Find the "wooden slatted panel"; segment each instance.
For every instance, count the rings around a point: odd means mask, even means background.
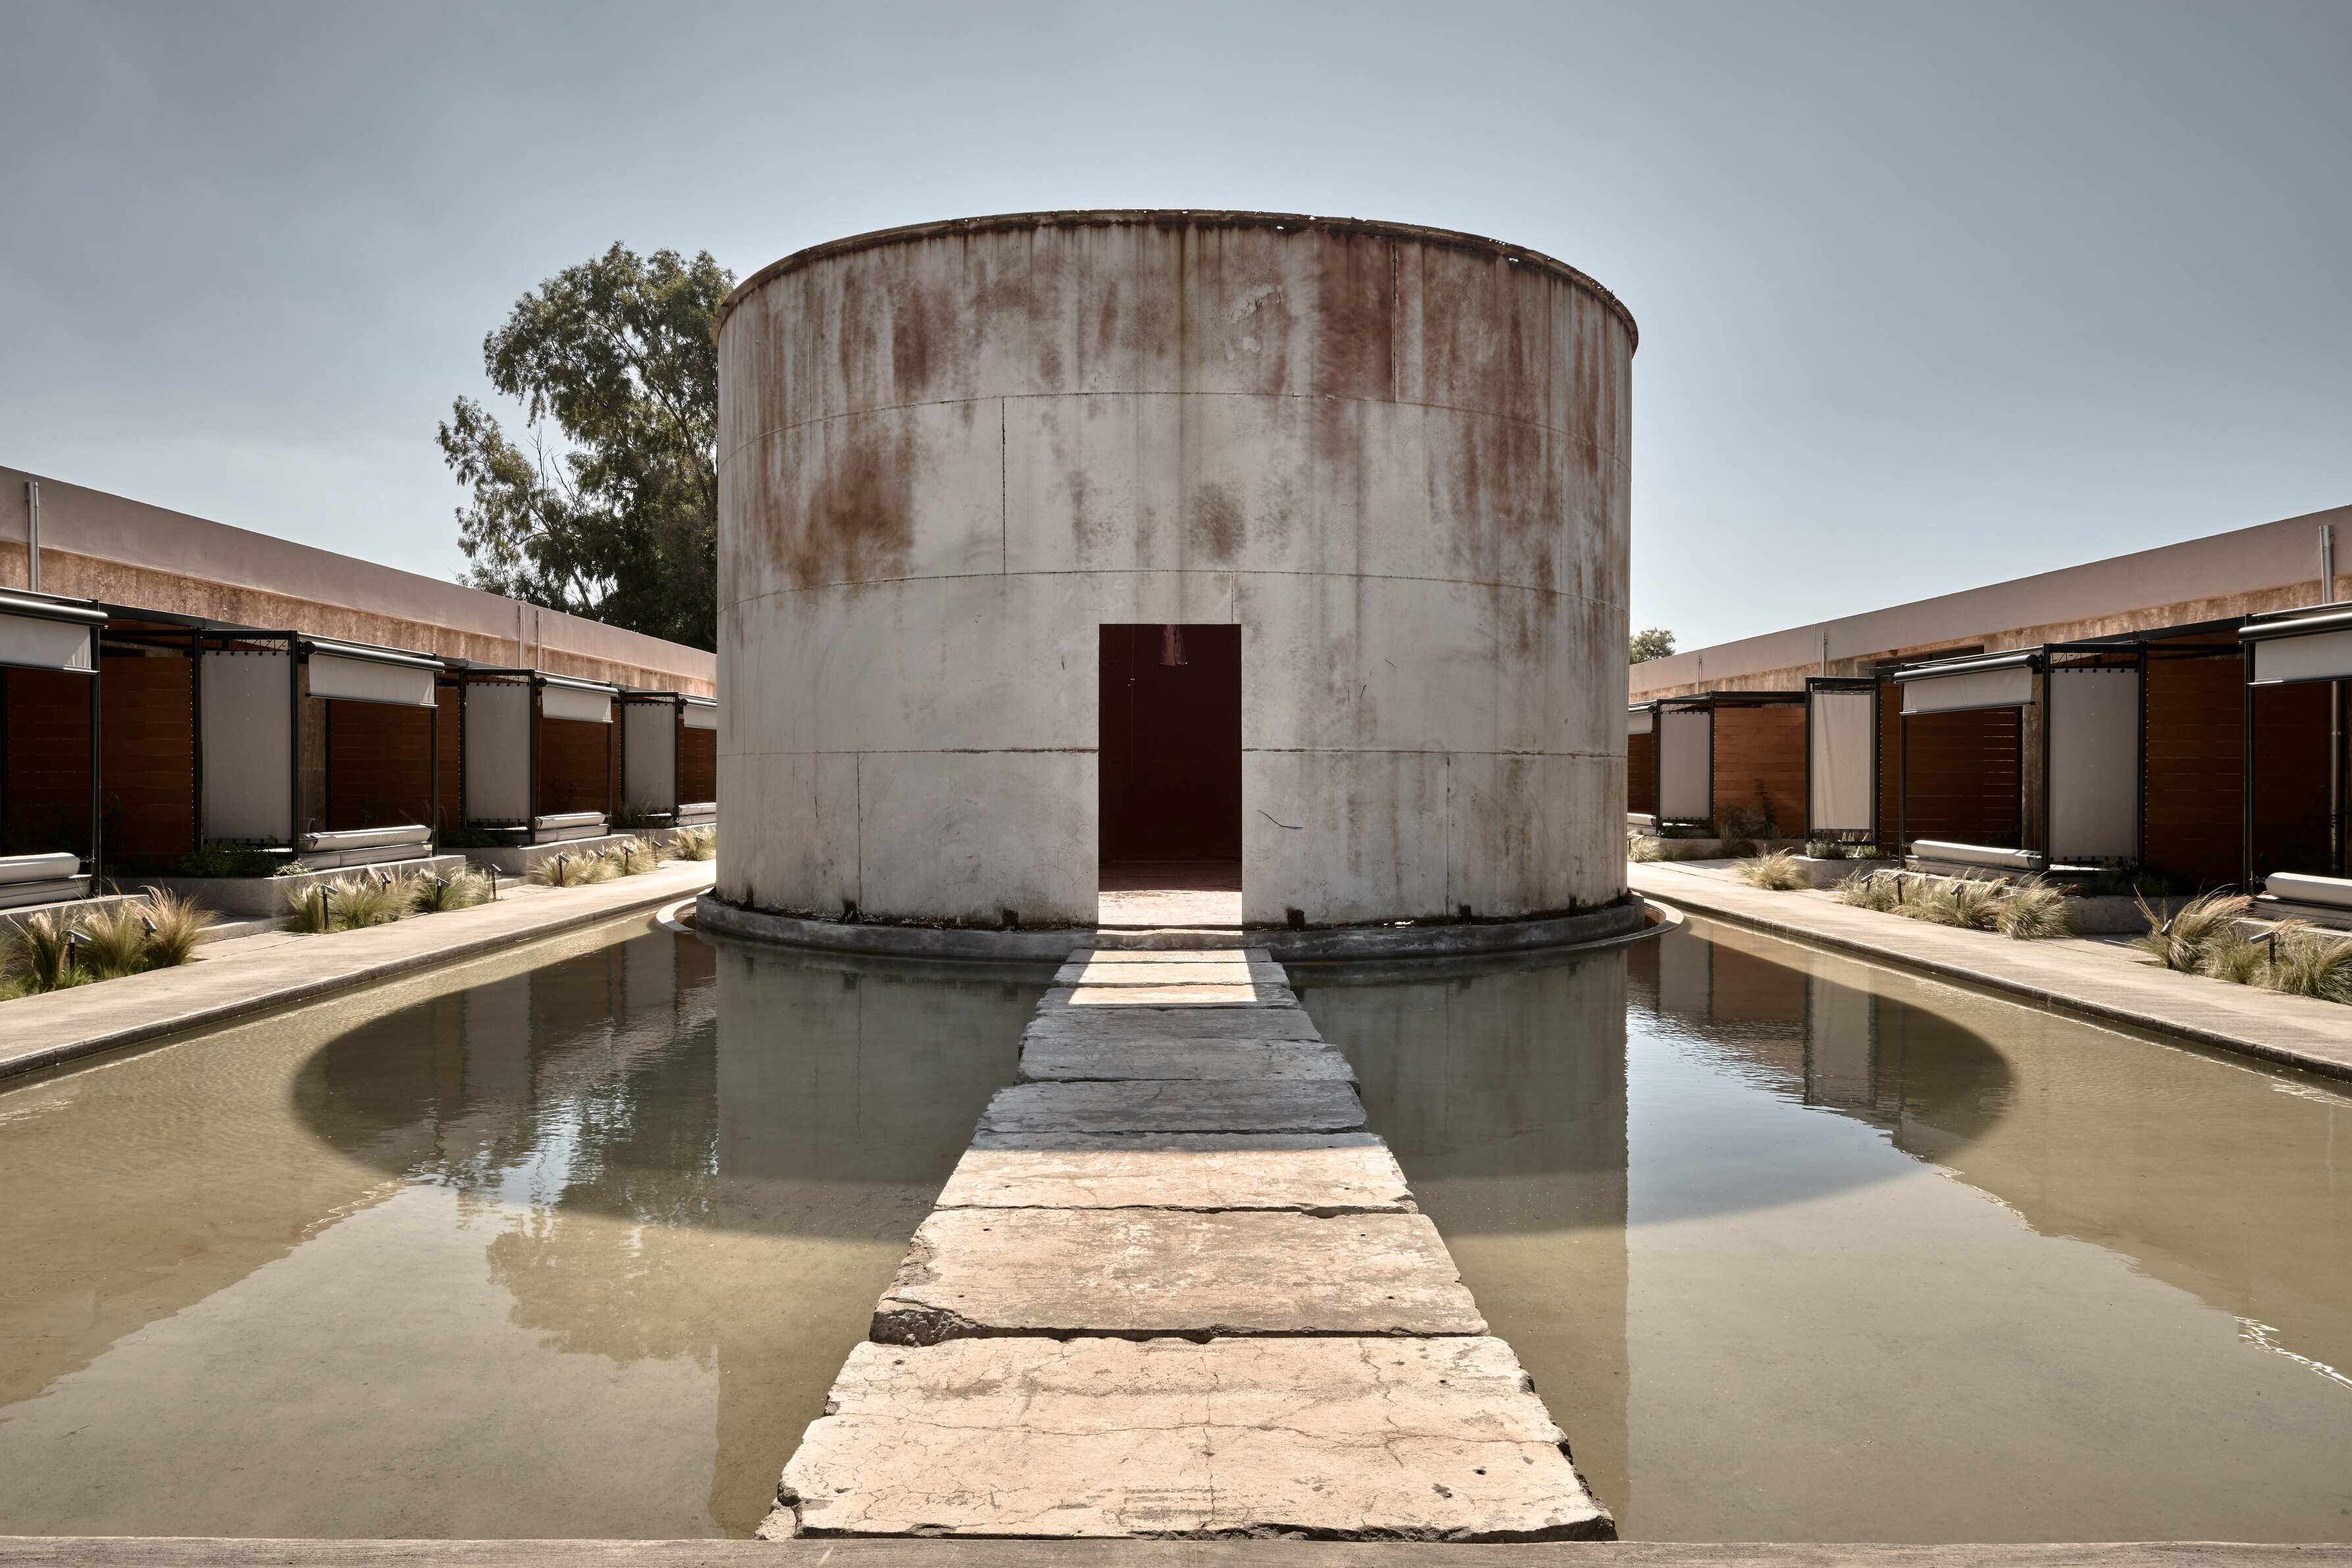
[[[1878,782],[1877,836],[1881,847],[1895,848],[1898,830],[1899,740],[1901,719],[1901,687],[1889,680],[1879,686],[1878,718]]]
[[[439,774],[437,785],[441,826],[451,829],[463,821],[461,800],[462,762],[461,740],[462,735],[460,692],[456,686],[442,686],[437,690],[436,721],[439,728]]]
[[[2277,870],[2329,874],[2329,685],[2323,682],[2254,689],[2254,872],[2257,879]]]
[[[6,813],[0,833],[7,853],[72,852],[88,854],[90,810],[89,676],[61,672],[10,668],[0,672],[6,684],[5,758]]]
[[[534,810],[539,816],[612,810],[614,754],[611,738],[615,725],[539,717],[539,787]]]
[[[194,796],[195,758],[194,661],[186,657],[107,656],[102,659],[100,746],[110,864],[123,855],[175,858],[197,846]]]
[[[1774,819],[1781,836],[1802,836],[1806,806],[1806,722],[1804,706],[1794,704],[1757,707],[1717,706],[1714,717],[1714,817],[1720,825],[1735,809],[1755,811]]]
[[[2001,848],[2020,848],[2019,769],[2021,711],[2013,707],[1912,716],[1907,721],[1907,768],[1903,831],[1909,840],[1930,839]]]
[[[1627,765],[1628,770],[1627,811],[1655,816],[1657,806],[1656,734],[1653,732],[1627,737]]]
[[[432,792],[432,713],[423,708],[353,701],[333,702],[325,763],[328,783],[327,829],[350,830],[429,821]]]
[[[698,803],[717,800],[716,768],[718,734],[716,730],[679,727],[677,747],[678,800],[682,803]]]
[[[2146,681],[2145,859],[2156,865],[2209,885],[2235,884],[2241,878],[2244,671],[2242,656],[2184,659],[2150,658]]]

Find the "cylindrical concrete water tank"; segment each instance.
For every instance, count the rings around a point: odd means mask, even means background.
[[[1528,915],[1609,903],[1622,895],[1631,315],[1596,282],[1546,256],[1487,239],[1403,225],[1260,214],[1127,212],[1021,214],[898,229],[810,248],[755,274],[731,298],[719,323],[719,672],[730,705],[719,769],[726,823],[719,895],[764,909],[932,921],[1089,924],[1097,903],[1098,628],[1225,622],[1241,626],[1244,918],[1344,925],[1450,915]]]

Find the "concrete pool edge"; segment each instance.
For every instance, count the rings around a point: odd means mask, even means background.
[[[2231,1563],[2352,1566],[2352,1544],[2183,1542],[1941,1544],[1587,1542],[1508,1543],[1145,1539],[1047,1541],[1028,1539],[588,1540],[328,1540],[142,1537],[0,1537],[0,1568],[376,1568],[380,1565],[460,1565],[464,1568],[538,1568],[549,1564],[611,1564],[617,1568],[719,1568],[736,1563],[837,1568],[1015,1568],[1042,1563],[1089,1568],[1366,1568],[1411,1563],[1431,1568],[1601,1568],[1608,1564],[1695,1568],[1704,1564],[1753,1564],[1757,1568],[2189,1568]]]
[[[2352,1082],[2352,1007],[2235,987],[2198,975],[2179,975],[2123,957],[2112,946],[2081,942],[2018,942],[1996,934],[1931,925],[1826,901],[1829,895],[1751,889],[1706,873],[1635,862],[1628,876],[1646,896],[1777,936],[1812,944],[1939,978],[1969,984],[2109,1024],[2120,1025],[2342,1081]],[[2230,1004],[2251,1000],[2274,1017],[2255,1019]],[[2060,956],[2074,960],[2056,974],[2044,971]],[[2095,991],[2128,992],[2130,1000],[2104,998]],[[2212,988],[2175,992],[2175,986]]]
[[[658,907],[709,884],[711,862],[678,862],[635,877],[574,888],[531,888],[526,896],[360,930],[307,936],[278,934],[208,946],[199,963],[0,1003],[0,1023],[9,1024],[9,1045],[0,1049],[0,1082],[104,1053],[500,951],[528,942]]]
[[[991,963],[1062,963],[1074,947],[1175,950],[1244,946],[1266,950],[1276,962],[1349,963],[1573,950],[1635,939],[1653,931],[1649,904],[1636,892],[1627,901],[1593,911],[1539,920],[1419,925],[1307,929],[1172,929],[1127,931],[1076,927],[1009,931],[819,920],[739,907],[706,894],[697,904],[696,928],[731,936],[824,952]]]

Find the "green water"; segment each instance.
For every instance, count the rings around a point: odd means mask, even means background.
[[[1037,984],[711,946],[636,923],[0,1091],[0,1533],[656,1537],[748,1532],[993,1088],[1008,1081]],[[2352,1098],[2324,1083],[2137,1039],[1716,927],[1610,956],[1374,985],[1301,971],[1301,997],[1363,1075],[1366,1100],[1496,1330],[1515,1345],[1628,1537],[1842,1539],[2352,1538]]]

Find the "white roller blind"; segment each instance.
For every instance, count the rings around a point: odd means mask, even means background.
[[[2050,858],[2054,862],[2137,858],[2138,852],[2140,675],[2137,670],[2060,669],[2049,672],[2047,724],[2049,728]]]
[[[2026,705],[2032,701],[2032,673],[2029,667],[2022,665],[1906,681],[1903,685],[1904,714],[1922,714]]]
[[[1872,831],[1874,825],[1874,797],[1877,697],[1872,691],[1817,690],[1810,694],[1811,734],[1808,774],[1808,829],[1815,832]]]
[[[541,688],[540,711],[548,718],[595,723],[611,723],[612,695],[606,692],[551,685]]]
[[[91,671],[91,629],[89,624],[26,615],[0,614],[0,665],[82,673]]]
[[[530,815],[530,688],[520,682],[508,684],[468,684],[466,692],[463,762],[467,816],[470,821],[520,823]]]
[[[1658,816],[1667,820],[1699,820],[1712,817],[1712,714],[1704,709],[1664,711],[1658,717]]]
[[[2255,682],[2352,679],[2352,627],[2337,631],[2260,641],[2252,643]]]
[[[689,704],[684,707],[682,716],[683,727],[689,729],[714,730],[719,727],[719,709],[716,705],[705,706]]]
[[[624,760],[623,800],[632,806],[658,813],[676,810],[677,713],[670,704],[625,703],[622,706]]]
[[[1628,711],[1627,736],[1647,735],[1653,733],[1654,715],[1654,710],[1644,709]]]
[[[291,774],[293,749],[289,654],[282,652],[206,652],[200,658],[204,799],[203,839],[291,841],[295,829]]]
[[[435,672],[425,667],[355,658],[313,652],[308,661],[310,695],[316,697],[419,706],[435,706]]]

